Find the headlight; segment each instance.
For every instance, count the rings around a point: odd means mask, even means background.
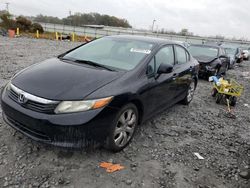
[[[8,90],[9,91],[11,87],[11,81],[10,81],[6,84],[5,89],[6,90]]]
[[[5,96],[6,93],[6,91],[9,91],[11,87],[11,82],[9,82],[4,86],[4,88],[3,88],[2,92],[0,93],[2,96],[0,96],[1,97]],[[0,88],[1,89],[1,88]],[[1,90],[0,91],[1,91]]]
[[[75,101],[64,101],[59,104],[55,110],[55,114],[66,113],[81,112],[90,110],[95,109],[101,108],[105,106],[110,103],[110,101],[114,98],[112,97],[108,97],[106,98],[99,99],[93,100]]]
[[[10,90],[11,86],[11,81],[10,81],[4,86],[3,91],[3,92],[8,91]]]

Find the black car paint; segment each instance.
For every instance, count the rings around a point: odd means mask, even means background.
[[[61,101],[66,100],[81,100],[99,88],[102,87],[116,79],[122,76],[124,72],[107,71],[107,70],[95,68],[95,67],[84,64],[76,63],[68,61],[63,61],[57,58],[52,58],[36,65],[31,68],[32,69],[27,69],[20,74],[19,73],[11,83],[34,95],[48,99]]]
[[[12,84],[21,89],[36,96],[60,101],[65,100],[81,100],[96,99],[111,96],[115,96],[110,104],[102,109],[92,110],[84,112],[65,114],[45,114],[37,112],[24,108],[12,100],[8,96],[8,91],[4,91],[1,98],[3,112],[3,116],[6,122],[19,131],[36,140],[56,145],[74,147],[80,145],[84,137],[88,139],[104,140],[108,133],[109,128],[119,110],[124,105],[128,103],[134,103],[138,109],[140,117],[139,122],[142,123],[146,120],[165,109],[182,100],[186,96],[188,87],[193,78],[197,85],[198,71],[198,63],[190,54],[190,59],[186,64],[180,65],[174,65],[172,73],[151,76],[147,75],[147,70],[148,64],[157,51],[166,45],[179,45],[176,43],[160,39],[131,36],[113,36],[116,37],[122,37],[131,40],[146,40],[154,43],[155,47],[152,50],[151,54],[147,55],[132,71],[110,71],[93,67],[83,64],[77,64],[54,58],[30,67],[19,74],[12,79]]]
[[[218,49],[218,51],[217,56],[212,57],[202,56],[194,56],[194,57],[200,64],[200,68],[199,73],[200,77],[207,77],[212,75],[226,73],[227,70],[230,65],[230,58],[227,56],[223,47],[214,45],[208,45],[204,44],[200,45],[196,45],[192,44],[191,46],[202,47],[209,47]],[[218,69],[218,73],[217,71]]]

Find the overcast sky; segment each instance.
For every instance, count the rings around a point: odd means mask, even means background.
[[[10,2],[9,9],[12,14],[19,15],[19,14],[31,16],[39,14],[54,16],[60,17],[60,18],[68,16],[70,9],[72,13],[79,12],[85,13],[96,12],[103,14],[107,14],[127,19],[132,26],[136,28],[140,28],[149,29],[152,25],[153,20],[156,19],[155,27],[162,28],[169,30],[179,31],[183,28],[187,28],[191,32],[204,36],[219,35],[223,35],[229,37],[244,37],[250,39],[250,1],[244,0],[87,0],[32,0],[0,0],[0,9],[4,9],[6,5],[3,3]]]

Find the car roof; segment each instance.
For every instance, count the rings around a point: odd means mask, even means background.
[[[213,45],[201,44],[192,44],[189,46],[193,46],[204,47],[217,48],[217,49],[222,48],[224,47],[222,47],[217,45]]]
[[[108,38],[115,38],[124,39],[135,40],[139,41],[148,42],[155,44],[175,44],[180,45],[180,43],[166,39],[153,37],[146,36],[132,35],[115,35],[111,36],[105,36]]]

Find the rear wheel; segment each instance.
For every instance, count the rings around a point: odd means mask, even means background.
[[[228,68],[233,69],[234,69],[235,61],[231,64],[230,63],[230,67]]]
[[[185,97],[181,102],[183,103],[181,104],[188,105],[193,99],[196,87],[196,82],[193,78],[192,81],[189,86],[188,89],[187,93]]]
[[[118,112],[118,113],[110,129],[109,134],[107,140],[107,149],[108,149],[115,152],[121,151],[123,149],[128,145],[132,138],[138,124],[138,111],[135,105],[131,103],[126,105]]]
[[[230,63],[227,63],[225,72],[229,70],[230,68]]]

